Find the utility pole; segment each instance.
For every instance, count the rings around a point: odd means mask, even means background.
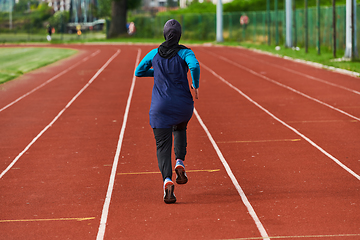
[[[285,4],[286,16],[286,47],[290,48],[293,47],[292,31],[292,27],[293,23],[292,24],[293,19],[292,2],[292,0],[286,0]]]
[[[278,20],[278,0],[275,0],[275,7],[274,5],[275,11],[275,41],[277,47],[279,44],[279,35]]]
[[[222,0],[217,0],[216,17],[217,22],[216,26],[216,38],[217,42],[223,42],[223,15],[222,4]]]
[[[333,10],[333,57],[336,58],[336,5],[335,0],[332,0]]]
[[[305,15],[304,13],[305,17],[305,53],[308,53],[308,0],[305,0]]]
[[[318,0],[316,1],[317,5],[317,52],[319,56],[320,54],[320,0]]]
[[[9,0],[9,29],[12,30],[12,18],[13,4],[12,5],[13,1],[12,3],[13,0]]]
[[[347,0],[346,3],[346,46],[345,53],[344,57],[347,58],[353,59],[358,55],[357,51],[356,46],[357,48],[356,33],[356,22],[355,18],[356,14],[356,10],[355,3],[356,5],[356,0]]]

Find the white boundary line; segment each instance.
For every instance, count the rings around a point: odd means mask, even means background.
[[[4,107],[0,109],[0,112],[8,108],[21,100],[27,96],[41,88],[54,80],[59,77],[63,75],[79,65],[80,64],[86,61],[91,57],[95,56],[96,55],[101,51],[99,50],[97,50],[97,51],[86,57],[80,61],[68,68],[64,70],[58,74],[48,80],[37,87],[23,95],[15,100]]]
[[[360,176],[353,171],[345,165],[340,161],[327,152],[310,139],[301,133],[297,130],[286,123],[277,117],[259,104],[253,100],[241,91],[216,73],[208,67],[202,63],[200,64],[216,77],[223,82],[236,91],[245,98],[252,103],[269,115],[277,121],[284,125],[284,126],[288,128],[301,137],[325,155],[331,159],[341,167],[349,173],[359,180],[360,180]]]
[[[109,182],[108,189],[106,195],[105,201],[103,207],[101,219],[99,228],[96,240],[100,240],[104,239],[105,232],[107,220],[111,198],[113,190],[116,174],[118,164],[123,140],[129,112],[132,97],[135,85],[136,80],[135,71],[136,67],[138,64],[140,59],[141,49],[138,49],[138,52],[136,61],[135,66],[134,73],[130,90],[125,111],[121,130],[114,159],[110,177]]]
[[[232,61],[226,58],[221,56],[216,56],[219,58],[236,66],[242,69],[266,80],[280,86],[298,94],[304,97],[314,101],[332,109],[341,113],[345,115],[358,121],[360,121],[360,118],[359,118],[348,113],[331,105],[321,101],[306,94],[299,91],[288,86],[278,82],[265,76],[258,73],[239,64]],[[210,53],[211,55],[215,55],[214,53]]]
[[[224,167],[228,175],[232,181],[241,198],[249,213],[255,222],[256,225],[262,237],[262,239],[268,240],[270,239],[266,231],[258,217],[253,208],[242,189],[233,173],[232,173],[231,169],[223,155],[209,131],[206,126],[203,122],[195,108],[194,109],[194,113],[198,120],[201,126],[202,126],[214,148]]]
[[[20,158],[43,134],[44,133],[54,124],[65,111],[67,109],[71,106],[71,105],[82,93],[97,77],[109,64],[120,52],[120,50],[118,50],[98,71],[96,73],[88,82],[68,103],[57,115],[37,136],[26,146],[24,150],[17,155],[17,156],[10,164],[0,175],[0,179],[5,175]]]
[[[321,69],[324,69],[336,72],[337,73],[341,73],[341,74],[353,77],[359,77],[360,75],[360,73],[344,69],[334,67],[315,62],[308,61],[306,60],[298,59],[290,57],[272,53],[264,51],[258,49],[250,48],[250,49],[239,46],[236,48],[244,49],[256,52],[262,54],[281,58],[295,62],[301,63],[307,65]]]

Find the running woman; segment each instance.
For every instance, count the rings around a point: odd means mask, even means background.
[[[185,46],[179,44],[182,32],[180,23],[173,18],[165,23],[163,31],[165,40],[158,48],[152,50],[145,56],[137,67],[135,73],[136,77],[154,77],[154,83],[149,114],[150,120],[150,124],[153,129],[154,136],[156,141],[158,165],[163,177],[164,203],[176,203],[176,198],[174,192],[174,184],[172,180],[172,172],[171,151],[173,138],[174,136],[174,149],[176,160],[175,168],[177,184],[185,184],[188,180],[183,162],[185,159],[187,144],[187,125],[192,116],[194,107],[194,103],[192,95],[190,91],[187,75],[188,70],[190,69],[192,80],[192,86],[195,90],[195,98],[198,99],[198,93],[200,73],[200,67],[193,51]]]

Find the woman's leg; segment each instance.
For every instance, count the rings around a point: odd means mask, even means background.
[[[168,176],[171,180],[172,176],[171,156],[172,140],[172,128],[154,128],[153,130],[156,142],[157,152],[157,157],[159,169],[161,171],[163,179],[164,181]]]
[[[172,177],[171,157],[172,137],[172,128],[162,128],[158,129],[154,128],[153,130],[156,141],[158,165],[162,175],[164,183],[163,187],[164,191],[164,202],[168,204],[174,203],[176,202],[176,198],[174,194],[174,185],[171,179]]]
[[[174,143],[174,150],[176,158],[176,159],[180,159],[184,161],[187,151],[187,135],[186,130],[187,132],[187,126],[188,122],[183,122],[173,127]]]
[[[187,144],[187,137],[186,133],[187,127],[188,122],[184,122],[182,123],[177,125],[173,127],[174,143],[174,148],[176,159],[177,159],[175,167],[176,177],[176,182],[179,184],[186,184],[188,180],[187,176],[185,172],[185,167],[183,163],[184,159],[185,160]]]

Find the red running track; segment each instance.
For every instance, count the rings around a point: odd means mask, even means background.
[[[138,61],[155,46],[139,45],[67,45],[62,47],[78,49],[79,53],[72,57],[30,73],[0,86],[0,239],[298,239],[360,239],[360,122],[360,79],[239,48],[192,46],[201,66],[200,98],[195,101],[196,111],[188,127],[188,154],[185,162],[190,182],[183,186],[175,186],[177,204],[169,205],[163,204],[162,179],[157,167],[154,138],[147,120],[153,82],[151,78],[134,78],[134,70]]]

